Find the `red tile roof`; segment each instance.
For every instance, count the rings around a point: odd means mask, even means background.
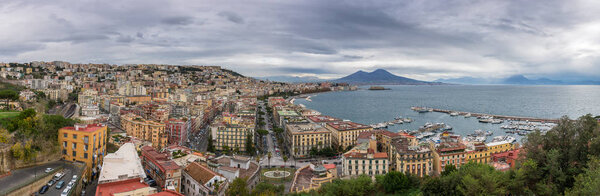
[[[80,126],[78,130],[75,128],[77,127],[64,127],[61,129],[74,130],[80,131],[83,132],[93,132],[105,126],[101,124],[88,124],[84,126],[86,127]],[[76,126],[78,126],[77,124]]]
[[[149,195],[150,196],[185,196],[182,194],[178,193],[174,191],[168,190],[164,190],[164,191]]]
[[[383,152],[379,152],[381,153],[376,153],[374,154],[374,158],[386,158],[387,160],[388,156],[387,153]]]
[[[312,121],[316,123],[325,122],[330,122],[341,121],[341,119],[336,118],[328,116],[322,115],[317,115],[313,116],[309,116],[308,118]]]
[[[142,188],[149,187],[146,183],[142,183],[140,178],[134,178],[136,179],[132,179],[114,182],[99,184],[98,185],[96,189],[96,196],[111,196],[117,193],[119,193],[131,191],[136,190]]]
[[[324,168],[328,169],[327,170],[331,169],[335,169],[336,167],[336,165],[334,164],[323,164]]]

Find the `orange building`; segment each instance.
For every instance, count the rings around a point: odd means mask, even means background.
[[[103,158],[106,153],[107,126],[100,124],[89,124],[85,125],[77,124],[73,127],[64,127],[58,130],[58,140],[61,146],[62,155],[64,160],[82,162],[86,164],[86,168],[84,171],[84,176],[86,180],[89,180],[92,176],[99,172],[99,168],[102,164]]]

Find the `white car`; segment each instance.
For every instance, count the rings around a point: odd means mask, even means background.
[[[52,171],[54,169],[50,168],[46,168],[45,171],[45,173],[48,173]]]
[[[68,194],[70,190],[70,188],[68,187],[66,188],[65,188],[61,194],[61,196],[68,196]]]

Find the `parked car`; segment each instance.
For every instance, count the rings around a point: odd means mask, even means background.
[[[56,189],[60,189],[63,188],[63,187],[65,183],[65,182],[61,180],[61,181],[58,182],[55,187]]]
[[[77,175],[73,175],[72,179],[77,179],[78,176]]]
[[[70,188],[65,188],[61,194],[61,196],[68,196],[68,194],[70,190]]]
[[[63,176],[64,178],[65,173],[63,172],[59,172],[58,174],[57,172],[53,178],[55,180],[60,180]]]
[[[56,184],[56,180],[53,179],[51,180],[47,183],[48,186],[52,186],[55,182]]]
[[[45,171],[45,173],[48,173],[52,171],[54,169],[50,168],[46,168]]]
[[[43,188],[42,186],[38,193],[41,194],[43,194],[47,192],[49,187],[48,185],[44,185]]]

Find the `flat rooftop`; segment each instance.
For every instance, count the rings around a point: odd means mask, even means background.
[[[356,130],[359,129],[368,129],[373,128],[370,126],[361,124],[353,122],[347,121],[338,121],[336,122],[331,122],[327,123],[327,125],[338,131]]]

